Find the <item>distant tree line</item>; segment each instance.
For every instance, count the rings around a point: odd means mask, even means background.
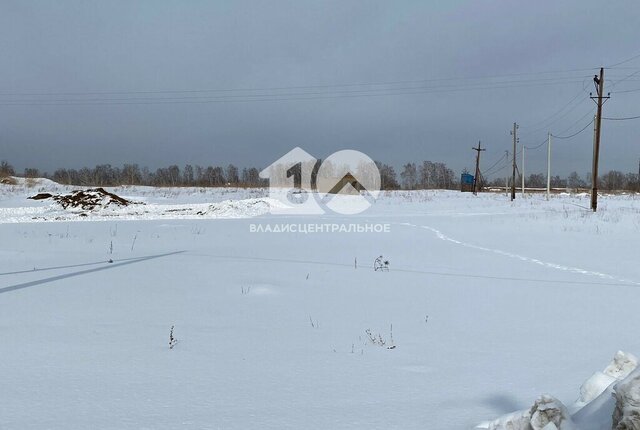
[[[159,168],[153,171],[146,167],[141,167],[137,164],[125,164],[121,167],[105,164],[97,165],[93,168],[70,169],[62,168],[56,170],[51,174],[32,168],[26,168],[22,174],[16,172],[12,165],[3,160],[0,164],[0,177],[7,176],[22,176],[26,178],[44,177],[65,185],[92,186],[108,186],[135,185],[173,187],[185,186],[206,187],[238,186],[245,187],[263,187],[268,185],[268,181],[259,177],[259,169],[254,167],[240,169],[232,164],[225,166],[210,166],[206,167],[188,164],[181,168],[177,165]]]
[[[35,168],[26,168],[22,173],[16,172],[12,165],[6,161],[0,161],[0,178],[8,176],[22,176],[26,178],[46,177],[62,184],[82,186],[105,186],[138,185],[170,187],[190,186],[199,187],[265,187],[269,184],[268,180],[259,177],[260,169],[253,167],[241,169],[232,164],[225,166],[204,166],[188,164],[181,168],[177,165],[159,168],[154,171],[136,164],[124,164],[121,168],[105,164],[97,165],[93,168],[70,169],[60,168],[50,174],[42,172]],[[460,185],[459,178],[453,170],[447,167],[445,163],[426,161],[419,163],[408,163],[402,166],[402,170],[398,176],[393,166],[376,161],[381,177],[381,189],[386,190],[403,189],[407,190],[426,189],[459,189]],[[640,191],[640,185],[637,173],[624,173],[614,169],[600,176],[599,189],[606,191],[626,190],[631,191]],[[584,179],[577,172],[573,172],[566,178],[551,176],[551,187],[558,188],[580,189],[590,187],[591,178],[588,173]],[[546,188],[546,174],[536,173],[528,176],[525,182],[527,187],[538,188]],[[505,183],[502,177],[482,184],[495,187],[504,187]],[[521,179],[517,178],[517,186]]]
[[[423,161],[421,164],[409,163],[405,164],[400,175],[401,179],[401,185],[402,189],[412,190],[417,189],[447,189],[458,188],[459,183],[456,179],[454,171],[450,169],[443,163],[427,161]]]
[[[101,164],[92,168],[70,169],[62,168],[55,170],[53,174],[42,173],[35,169],[25,169],[23,177],[45,177],[62,184],[84,186],[104,186],[137,185],[169,187],[189,186],[206,187],[240,186],[245,187],[260,187],[268,185],[267,181],[259,177],[259,171],[256,167],[240,169],[231,163],[225,167],[217,166],[211,166],[205,167],[187,164],[182,168],[176,165],[159,168],[154,171],[136,164],[125,164],[121,167],[116,167],[109,164]],[[12,175],[16,173],[11,169],[8,174]]]

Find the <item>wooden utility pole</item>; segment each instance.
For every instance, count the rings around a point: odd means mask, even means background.
[[[595,159],[596,137],[597,130],[596,123],[597,125],[596,119],[596,115],[594,115],[592,120],[593,126],[593,134],[592,145],[593,149],[592,160]],[[593,174],[591,180],[593,185]],[[593,160],[592,162],[592,170],[593,168]]]
[[[525,151],[526,147],[522,144],[522,170],[521,174],[522,190],[522,195],[524,199],[525,193]]]
[[[512,172],[512,180],[511,197],[511,201],[515,200],[516,196],[515,186],[516,160],[516,153],[517,131],[517,125],[514,121],[512,134],[513,138],[513,149]]]
[[[506,196],[509,196],[509,184],[508,173],[506,177],[505,175],[505,192]],[[507,149],[505,152],[506,156],[506,160],[508,161],[509,157],[509,152]]]
[[[548,136],[547,167],[547,184],[546,197],[548,201],[550,197],[550,193],[551,171],[551,134],[549,131]]]
[[[480,153],[481,151],[485,151],[487,149],[481,149],[481,143],[479,140],[478,146],[477,148],[473,147],[471,148],[476,151],[477,151],[476,162],[475,177],[474,175],[473,194],[477,195],[478,184],[480,176],[479,162],[480,160]]]
[[[591,208],[595,213],[597,209],[598,174],[599,152],[601,131],[602,109],[603,104],[609,96],[604,97],[604,68],[600,68],[600,72],[599,77],[594,75],[594,82],[596,86],[597,97],[590,96],[592,100],[596,100],[597,106],[597,110],[595,122],[594,150],[593,153],[592,178]]]

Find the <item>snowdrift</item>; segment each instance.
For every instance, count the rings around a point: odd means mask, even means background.
[[[0,223],[15,223],[61,221],[99,221],[117,218],[122,220],[191,219],[247,218],[287,209],[279,201],[266,197],[263,189],[216,188],[181,188],[121,187],[76,189],[44,179],[12,178],[12,184],[0,184]]]
[[[77,200],[57,199],[53,197],[38,195],[35,200],[45,201],[51,199],[55,201],[53,205],[33,207],[0,208],[0,223],[50,222],[57,221],[100,221],[117,219],[122,220],[193,219],[228,219],[249,218],[269,213],[272,207],[278,205],[278,202],[267,199],[228,200],[216,203],[206,204],[185,204],[177,205],[141,203],[123,199],[126,203],[120,202],[113,197],[83,192],[84,197]]]
[[[602,371],[596,372],[581,385],[578,399],[568,408],[557,399],[546,394],[538,398],[530,409],[516,412],[500,417],[493,421],[480,424],[475,428],[494,430],[604,430],[640,429],[640,369],[636,369],[638,364],[637,358],[631,354],[618,351],[609,365]]]

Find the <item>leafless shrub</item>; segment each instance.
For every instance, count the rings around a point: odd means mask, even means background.
[[[170,330],[169,345],[169,349],[173,349],[177,343],[178,341],[178,339],[174,337],[174,325],[172,325]]]

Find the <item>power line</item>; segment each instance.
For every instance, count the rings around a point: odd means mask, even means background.
[[[570,101],[554,114],[542,120],[527,126],[524,126],[524,128],[535,127],[541,124],[545,123],[549,120],[552,119],[558,115],[574,102],[577,98],[585,92],[585,89],[583,84],[583,87],[580,92],[573,97]],[[528,132],[531,133],[533,132]]]
[[[614,64],[607,67],[607,68],[611,68],[616,67],[622,64],[624,64],[633,60],[637,58],[640,58],[640,53],[639,53],[627,59]]]
[[[530,79],[506,80],[490,82],[476,82],[485,79],[501,79],[514,77],[531,76],[559,73],[574,73],[593,69],[593,68],[497,75],[480,77],[448,78],[343,84],[249,88],[194,89],[180,90],[63,92],[26,92],[0,93],[0,101],[0,106],[12,106],[113,105],[182,104],[193,103],[203,104],[210,103],[249,102],[260,101],[287,101],[382,96],[389,96],[478,90],[523,87],[541,85],[555,85],[580,82],[576,78],[581,78],[584,85],[584,76],[564,76]],[[111,97],[85,98],[89,96],[114,96],[117,95],[175,95],[170,97],[133,97],[115,98]],[[69,96],[73,98],[51,99],[34,99],[30,97],[52,97],[55,96]],[[437,86],[427,83],[449,81],[453,83]],[[286,90],[301,90],[303,92],[281,93]],[[416,86],[397,86],[419,83],[428,85]],[[1,98],[10,96],[23,98],[5,100]],[[326,89],[330,91],[309,92],[314,89]],[[578,93],[558,114],[577,98]],[[266,94],[253,94],[256,92],[271,92]],[[567,116],[573,109],[561,116]],[[387,88],[376,88],[380,86],[387,86]],[[375,88],[361,88],[369,86]],[[623,80],[631,78],[627,76]]]
[[[526,149],[530,150],[534,150],[539,148],[545,144],[547,144],[548,140],[549,139],[545,139],[539,144],[535,146],[531,147],[525,146]]]
[[[595,68],[583,68],[581,69],[575,69],[548,71],[493,75],[488,75],[476,77],[463,77],[437,78],[417,80],[381,81],[376,82],[354,83],[322,84],[315,85],[285,86],[257,87],[233,88],[208,89],[166,90],[132,91],[99,91],[77,92],[24,92],[0,93],[0,96],[9,95],[32,96],[44,96],[67,95],[79,96],[82,95],[112,95],[135,94],[152,94],[175,93],[204,92],[223,92],[246,91],[269,91],[299,89],[311,89],[344,87],[412,84],[431,82],[458,81],[467,81],[506,78],[528,76],[535,76],[549,74],[559,74],[590,71]],[[576,78],[579,76],[566,76],[558,78]]]
[[[583,119],[593,114],[595,110],[595,108],[591,108],[590,110],[583,115],[568,127],[559,133],[557,133],[561,135],[567,132],[572,129],[575,125],[580,123]]]
[[[542,124],[547,122],[547,121],[556,117],[552,122],[542,127],[538,127],[532,130],[525,131],[524,133],[519,133],[522,135],[528,135],[533,134],[550,126],[556,122],[560,119],[566,116],[571,112],[581,105],[581,104],[590,98],[587,96],[580,100],[578,104],[571,109],[560,116],[557,116],[565,109],[573,103],[580,95],[586,91],[585,81],[583,79],[583,87],[581,91],[573,97],[570,101],[554,114],[550,116],[543,120],[534,123],[528,126],[524,126],[524,128],[536,127],[538,124]],[[617,82],[629,79],[633,75],[640,72],[637,67],[632,69],[638,71],[631,75],[627,75]],[[640,91],[640,88],[637,89],[624,91],[618,91],[614,93],[623,92],[631,92]]]
[[[557,116],[554,120],[545,125],[546,126],[536,128],[536,129],[525,132],[524,134],[528,136],[534,134],[543,130],[548,131],[551,126],[555,124],[560,120],[566,117],[576,109],[582,105],[582,104],[589,99],[589,96],[586,96],[580,100],[579,103],[561,115]]]
[[[506,167],[510,165],[509,155],[509,151],[505,151],[505,153],[494,163],[488,168],[481,172],[484,175],[491,175],[496,173],[502,170]],[[494,167],[497,166],[503,160],[506,162],[500,167]]]
[[[488,169],[481,173],[486,176],[495,174],[501,171],[505,168],[509,166],[510,164],[509,160],[506,160],[506,162],[499,166],[490,170]]]
[[[614,94],[617,94],[628,93],[640,91],[640,88],[636,88],[636,89],[625,90],[617,91],[613,91],[610,93]]]
[[[492,169],[487,169],[483,172],[481,172],[482,175],[486,177],[497,174],[499,172],[500,172],[510,165],[510,160],[508,159],[508,155],[505,154],[505,157],[507,157],[506,162],[502,165],[499,167]]]
[[[505,159],[506,155],[507,154],[503,154],[496,162],[489,167],[490,168],[485,169],[484,173],[487,174],[497,165]]]
[[[607,120],[619,121],[630,120],[640,119],[640,114],[639,116],[627,117],[616,118],[608,117],[602,117],[602,119]]]
[[[506,168],[510,166],[510,162],[507,162],[500,167],[496,169],[491,172],[485,172],[486,175],[494,175],[502,171]]]
[[[96,98],[88,99],[84,98],[68,99],[44,99],[0,100],[0,106],[28,106],[35,105],[39,106],[104,105],[168,104],[211,103],[270,101],[307,100],[360,97],[405,95],[410,94],[422,94],[492,89],[526,87],[531,86],[564,84],[569,81],[558,81],[552,82],[536,80],[528,81],[515,81],[499,83],[494,85],[480,87],[476,86],[444,88],[440,87],[423,87],[389,88],[361,90],[345,90],[334,92],[310,92],[288,93],[258,94],[235,94],[218,96],[146,97],[120,98]],[[509,85],[515,82],[519,85]]]
[[[548,131],[548,128],[559,121],[561,119],[565,117],[579,107],[585,101],[589,99],[588,95],[582,99],[572,108],[567,111],[563,114],[559,115],[562,111],[572,104],[583,92],[586,92],[586,88],[583,80],[583,86],[582,91],[575,96],[561,109],[555,114],[540,122],[535,123],[533,125],[546,122],[551,119],[553,120],[544,126],[536,128],[532,130],[528,130],[520,135],[531,135],[543,130]],[[618,83],[628,79],[637,73],[640,73],[640,70],[638,70],[630,75],[628,75],[616,83]],[[581,121],[586,115],[584,115],[568,128],[560,134],[561,134],[570,129],[577,123]],[[619,91],[622,92],[629,92],[640,91],[640,88],[632,90],[626,91]]]
[[[638,75],[636,74],[640,73],[640,70],[638,70],[633,73],[632,73],[621,79],[612,83],[611,87],[613,88],[614,87],[620,83],[625,81],[633,76]]]
[[[589,123],[584,126],[584,128],[573,134],[568,136],[563,136],[551,135],[555,138],[562,139],[568,139],[573,137],[579,134],[589,127],[593,122],[593,118]]]
[[[586,117],[593,114],[594,108],[592,108],[585,114],[578,119],[568,127],[559,133],[557,134],[561,135],[572,129],[575,125],[579,123]],[[533,147],[526,149],[536,149],[540,147],[545,144],[547,140],[545,139],[544,141],[537,145]],[[552,136],[557,137],[556,135],[552,133]],[[567,138],[572,137],[574,136],[572,134],[572,136],[568,136]],[[519,152],[515,155],[518,155],[520,151],[517,151]]]
[[[405,85],[412,84],[426,84],[439,81],[439,79],[431,80],[406,81],[325,85],[279,87],[249,88],[207,89],[167,90],[133,91],[74,92],[20,93],[0,93],[0,97],[14,96],[25,97],[34,97],[71,96],[76,97],[110,95],[150,95],[204,93],[255,92],[294,90],[309,90],[356,87]],[[361,91],[376,91],[437,88],[464,88],[478,86],[486,86],[523,84],[544,83],[552,84],[570,82],[577,82],[576,79],[585,77],[581,76],[567,76],[563,77],[510,80],[505,80],[490,82],[476,82],[443,84],[424,86],[426,85],[407,87],[375,88],[344,90],[338,92]],[[250,96],[253,94],[242,94],[239,96]],[[290,95],[278,93],[275,95]],[[224,97],[222,96],[208,96],[212,97]]]

